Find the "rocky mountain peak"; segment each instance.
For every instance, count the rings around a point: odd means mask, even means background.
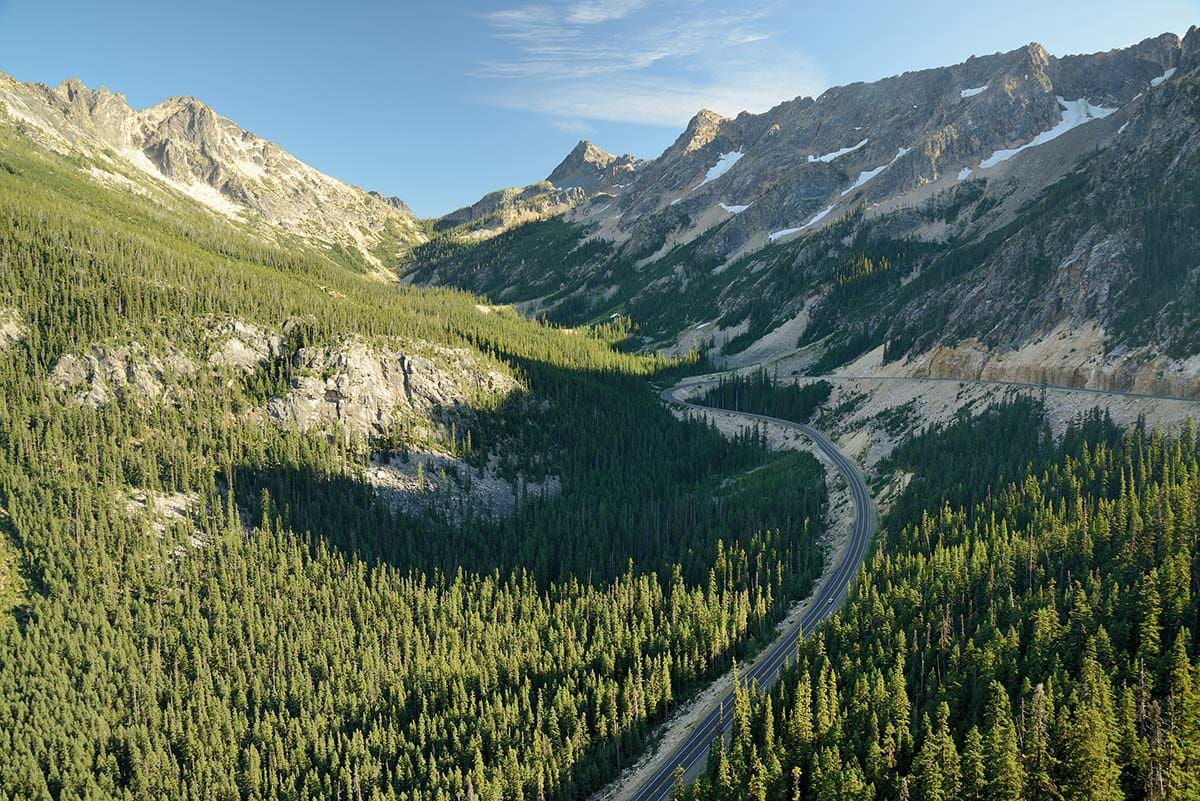
[[[36,85],[35,90],[49,99],[58,106],[64,124],[82,127],[98,135],[123,144],[124,122],[132,112],[123,95],[111,92],[105,88],[91,89],[78,78],[71,77],[63,81],[56,87]],[[14,81],[5,88],[19,89],[25,86]]]
[[[60,152],[74,152],[93,162],[99,174],[128,174],[131,167],[155,180],[146,185],[150,191],[162,191],[165,184],[227,217],[243,218],[247,212],[264,223],[325,246],[336,245],[358,251],[367,264],[390,277],[376,251],[379,241],[398,242],[397,252],[425,239],[404,203],[373,196],[311,168],[280,147],[237,125],[194,96],[174,96],[146,109],[133,110],[122,96],[103,88],[92,89],[76,78],[69,78],[56,87],[0,79],[0,102],[12,117],[22,122],[26,135],[46,143]]]
[[[406,215],[412,215],[413,213],[407,203],[400,198],[395,196],[387,196],[377,191],[372,190],[367,193],[372,197],[385,203],[395,209]]]
[[[73,102],[78,98],[82,96],[91,96],[91,90],[83,84],[79,78],[75,77],[69,77],[61,82],[57,88],[57,92],[69,102]]]
[[[1041,67],[1043,68],[1049,64],[1051,57],[1049,53],[1040,42],[1031,42],[1020,49],[1021,54],[1026,58],[1032,66]]]
[[[673,148],[686,153],[702,148],[715,139],[719,133],[722,125],[730,119],[708,109],[701,109],[689,122],[685,130],[677,140]]]
[[[579,187],[590,193],[611,183],[617,175],[631,171],[635,160],[629,155],[618,157],[603,150],[588,140],[581,140],[547,178],[552,186],[567,188]]]
[[[1053,88],[1053,82],[1048,75],[1054,59],[1040,43],[1032,42],[1012,52],[1014,57],[1009,63],[1007,74],[1017,82],[1025,86],[1027,92],[1048,92]]]
[[[596,183],[601,172],[610,164],[616,160],[615,156],[598,147],[588,140],[581,140],[546,179],[556,186],[581,186],[585,183],[592,184]]]
[[[1192,26],[1184,37],[1181,44],[1181,49],[1180,66],[1184,69],[1190,69],[1200,64],[1200,27],[1196,26]]]
[[[583,162],[596,164],[602,167],[606,166],[617,158],[616,157],[600,148],[588,140],[581,140],[572,151],[569,155],[567,159],[577,159]]]

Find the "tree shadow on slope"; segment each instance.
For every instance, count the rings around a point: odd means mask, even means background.
[[[574,370],[508,357],[524,376],[530,393],[514,393],[493,410],[447,409],[450,419],[475,419],[470,429],[475,450],[465,458],[473,470],[500,454],[503,472],[520,483],[556,475],[562,483],[559,495],[518,492],[516,511],[507,519],[493,520],[485,509],[467,504],[449,513],[435,509],[415,516],[395,513],[369,483],[305,459],[285,465],[243,466],[234,476],[236,499],[254,526],[261,525],[264,490],[286,529],[310,534],[356,557],[422,571],[529,572],[541,585],[573,579],[586,583],[607,583],[634,565],[665,577],[678,564],[689,585],[705,582],[719,542],[746,545],[760,532],[776,530],[785,549],[783,571],[806,579],[820,570],[820,555],[807,545],[807,525],[822,514],[825,493],[815,475],[800,476],[792,486],[773,486],[766,495],[740,491],[730,479],[771,463],[760,432],[751,429],[731,441],[701,422],[679,420],[662,406],[643,377]]]
[[[731,441],[699,422],[678,420],[660,404],[645,378],[613,373],[576,371],[507,357],[521,372],[533,398],[546,400],[547,408],[531,416],[531,396],[514,394],[496,409],[479,412],[473,431],[484,452],[501,446],[513,450],[515,463],[532,465],[549,452],[543,469],[562,478],[560,496],[527,498],[510,519],[413,517],[396,514],[368,483],[302,456],[285,465],[241,467],[233,476],[236,501],[256,527],[268,520],[309,540],[314,548],[329,545],[349,559],[389,565],[425,575],[437,587],[460,576],[527,577],[566,610],[572,595],[590,595],[585,636],[572,647],[584,649],[583,661],[567,670],[548,657],[558,647],[548,642],[546,656],[523,665],[512,690],[559,705],[563,689],[581,672],[586,685],[605,689],[593,698],[581,696],[582,723],[590,732],[570,761],[550,772],[545,786],[533,781],[523,789],[553,799],[576,798],[600,788],[642,751],[655,724],[673,711],[673,699],[685,697],[768,636],[790,599],[806,592],[822,565],[821,553],[813,546],[826,503],[822,467],[808,454],[769,456],[757,431]],[[679,581],[690,593],[680,604],[704,604],[706,611],[670,612],[684,628],[702,619],[737,618],[732,610],[777,577],[780,583],[738,636],[725,637],[691,674],[679,667],[703,646],[652,628],[627,643],[612,620],[643,615],[642,603],[669,604],[652,591],[642,594],[642,576],[669,597]],[[616,726],[618,700],[638,696],[642,670],[661,663],[671,675],[672,695]],[[433,689],[404,702],[405,716],[439,700]],[[602,718],[612,692],[612,720]],[[502,658],[511,663],[520,646]]]

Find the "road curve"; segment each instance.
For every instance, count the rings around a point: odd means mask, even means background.
[[[756,679],[760,687],[771,685],[794,654],[798,639],[832,614],[844,598],[850,582],[864,556],[877,524],[877,513],[858,467],[820,432],[805,425],[757,414],[720,410],[750,420],[770,422],[797,430],[809,437],[845,478],[851,491],[855,516],[850,546],[828,581],[824,583],[813,604],[799,622],[784,631],[752,668],[743,674],[746,683]],[[720,703],[701,719],[655,774],[632,795],[633,801],[666,801],[673,787],[676,768],[682,766],[687,775],[704,763],[710,744],[717,735],[728,731],[731,721],[727,714],[732,704],[732,689],[721,698]],[[995,380],[890,376],[825,375],[802,377],[810,380],[942,383],[972,384],[1030,390],[1101,395],[1138,399],[1198,403],[1196,398],[1125,391]],[[718,374],[694,378],[662,391],[660,396],[667,402],[702,412],[713,412],[713,408],[696,405],[677,397],[678,392],[713,380]]]
[[[775,681],[785,666],[793,660],[799,638],[831,615],[844,599],[850,583],[865,555],[878,521],[877,513],[859,468],[822,433],[806,425],[758,414],[720,410],[723,414],[733,414],[751,421],[769,422],[796,430],[806,435],[845,478],[850,491],[854,509],[854,519],[849,546],[832,574],[823,582],[810,607],[798,622],[787,628],[741,677],[748,684],[753,681],[765,688]],[[696,723],[687,737],[677,746],[663,765],[632,796],[633,801],[664,801],[669,798],[675,779],[675,771],[682,766],[686,775],[705,763],[710,743],[731,727],[732,686],[718,704]],[[675,386],[662,391],[661,397],[669,403],[707,413],[718,411],[678,398],[677,393],[685,386]]]

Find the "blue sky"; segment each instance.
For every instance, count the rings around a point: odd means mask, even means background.
[[[984,4],[959,0],[864,0],[854,5],[777,0],[744,3],[709,0],[531,0],[511,2],[372,2],[368,0],[215,0],[156,3],[128,0],[0,0],[0,69],[22,80],[56,84],[68,75],[124,93],[136,108],[176,95],[195,95],[238,123],[278,143],[325,172],[361,186],[401,196],[422,216],[444,213],[493,189],[532,182],[545,176],[581,137],[613,152],[652,157],[668,145],[695,111],[705,106],[727,114],[763,110],[786,98],[818,94],[829,86],[946,64],[1039,40],[1055,55],[1108,49],[1200,22],[1200,0],[1013,0]]]

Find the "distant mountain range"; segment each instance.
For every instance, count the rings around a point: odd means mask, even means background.
[[[812,370],[827,370],[858,360],[858,367],[928,374],[967,374],[1194,393],[1200,366],[1200,284],[1200,134],[1200,31],[1193,27],[1183,40],[1170,33],[1112,52],[1054,58],[1038,43],[955,65],[840,87],[731,119],[703,110],[656,160],[617,159],[588,142],[581,143],[541,186],[564,197],[538,222],[513,228],[495,211],[485,235],[458,213],[441,221],[439,237],[417,249],[406,280],[463,287],[568,324],[600,321],[621,313],[640,327],[643,348],[707,348],[716,360],[744,364],[787,346],[807,348]]]
[[[1183,39],[1167,34],[1107,53],[1054,57],[1038,44],[949,66],[830,89],[817,98],[791,99],[762,114],[699,112],[672,145],[654,160],[615,155],[581,141],[544,181],[498,190],[437,220],[419,221],[402,200],[359,189],[322,174],[192,98],[174,98],[137,112],[119,95],[69,80],[54,88],[0,76],[0,106],[9,123],[45,148],[75,154],[94,179],[144,194],[187,195],[222,217],[271,237],[305,240],[380,277],[465,288],[571,326],[627,315],[635,325],[642,349],[705,350],[717,363],[748,363],[800,348],[812,372],[845,367],[916,374],[1008,377],[1117,388],[1200,394],[1200,31],[1193,27]]]

